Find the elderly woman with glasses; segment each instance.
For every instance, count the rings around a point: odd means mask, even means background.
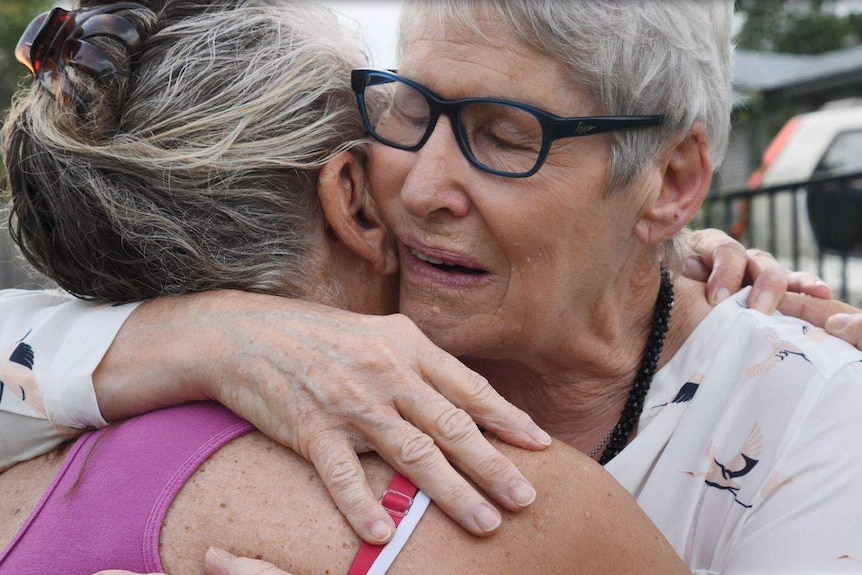
[[[702,285],[677,275],[676,238],[700,207],[727,146],[731,104],[731,2],[665,2],[475,2],[454,0],[446,2],[408,2],[402,17],[399,72],[356,70],[352,79],[367,130],[377,142],[370,159],[371,190],[396,237],[401,261],[400,308],[435,342],[487,378],[495,389],[557,438],[593,457],[631,493],[691,569],[701,572],[829,572],[849,569],[862,558],[862,544],[854,534],[862,516],[862,460],[852,447],[862,430],[862,354],[804,322],[748,310],[744,292],[711,309]]]

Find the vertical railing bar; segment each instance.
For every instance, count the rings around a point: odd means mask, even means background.
[[[732,198],[728,196],[724,196],[723,201],[725,213],[724,214],[724,231],[729,234],[733,224]]]
[[[824,255],[818,244],[816,248],[817,272],[817,274],[821,279],[825,281],[824,274]]]
[[[799,233],[800,226],[799,223],[799,210],[797,205],[799,197],[800,188],[795,188],[789,193],[791,194],[792,208],[792,226],[791,230],[792,238],[792,254],[793,270],[800,270],[800,256]]]
[[[848,263],[848,252],[843,252],[841,255],[841,301],[847,301],[849,292],[848,285],[848,275],[847,271]]]
[[[771,191],[768,193],[769,209],[769,252],[776,256],[777,239],[776,236],[776,208],[775,199],[776,191]]]

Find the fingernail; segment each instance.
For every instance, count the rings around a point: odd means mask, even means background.
[[[755,299],[753,307],[758,310],[766,314],[771,314],[775,309],[775,296],[769,292],[761,292]]]
[[[552,441],[551,436],[537,425],[533,424],[528,430],[528,435],[536,442],[546,447],[551,445]]]
[[[486,503],[481,503],[474,508],[473,517],[480,529],[486,532],[490,532],[496,529],[501,524],[502,518],[498,511]]]
[[[827,330],[833,333],[842,332],[850,326],[853,320],[852,316],[845,314],[839,314],[829,317],[825,326]]]
[[[522,507],[526,507],[534,502],[536,498],[536,490],[528,483],[522,479],[513,479],[509,484],[509,494],[512,500],[518,505]]]
[[[717,305],[728,298],[732,295],[729,289],[723,287],[718,289],[715,293],[714,298],[714,305]]]
[[[230,553],[222,549],[210,547],[207,553],[213,557],[219,562],[224,563],[229,563],[233,561],[236,557]]]
[[[377,541],[383,543],[387,542],[390,538],[393,531],[388,523],[382,520],[377,520],[370,525],[370,532],[373,538]]]

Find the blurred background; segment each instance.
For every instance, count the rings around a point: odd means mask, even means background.
[[[727,159],[717,174],[709,198],[694,225],[722,228],[745,244],[774,252],[787,266],[817,273],[836,288],[836,295],[858,305],[862,304],[862,0],[738,0],[736,18],[735,93],[733,131]],[[399,0],[319,0],[343,14],[346,22],[362,31],[377,67],[395,67],[395,35],[400,5]],[[24,68],[14,60],[14,48],[23,30],[35,15],[63,2],[44,0],[0,0],[0,109],[4,115],[18,83],[28,82]],[[0,287],[29,287],[36,285],[19,261],[4,232],[0,247]]]

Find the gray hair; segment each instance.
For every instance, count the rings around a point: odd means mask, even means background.
[[[709,133],[712,160],[719,167],[726,151],[730,129],[732,62],[731,24],[733,0],[409,0],[402,14],[399,51],[403,51],[414,33],[433,22],[440,26],[462,25],[482,34],[479,18],[489,13],[502,18],[520,40],[561,62],[569,69],[574,80],[588,88],[605,115],[666,115],[667,121],[663,128],[623,131],[615,134],[609,178],[609,192],[621,189],[633,181],[641,170],[674,135],[685,133],[698,121],[704,122]]]
[[[347,149],[363,154],[364,134],[350,86],[350,70],[368,62],[360,40],[344,30],[333,13],[320,5],[274,0],[143,0],[148,9],[128,10],[123,16],[135,23],[145,39],[139,53],[129,54],[123,45],[109,38],[95,39],[120,71],[107,82],[67,68],[69,79],[86,104],[82,110],[64,106],[36,84],[18,96],[4,128],[3,150],[12,198],[10,228],[25,257],[39,270],[79,297],[121,302],[170,294],[226,288],[299,296],[309,293],[316,250],[310,238],[322,221],[316,194],[317,173],[326,162]]]

